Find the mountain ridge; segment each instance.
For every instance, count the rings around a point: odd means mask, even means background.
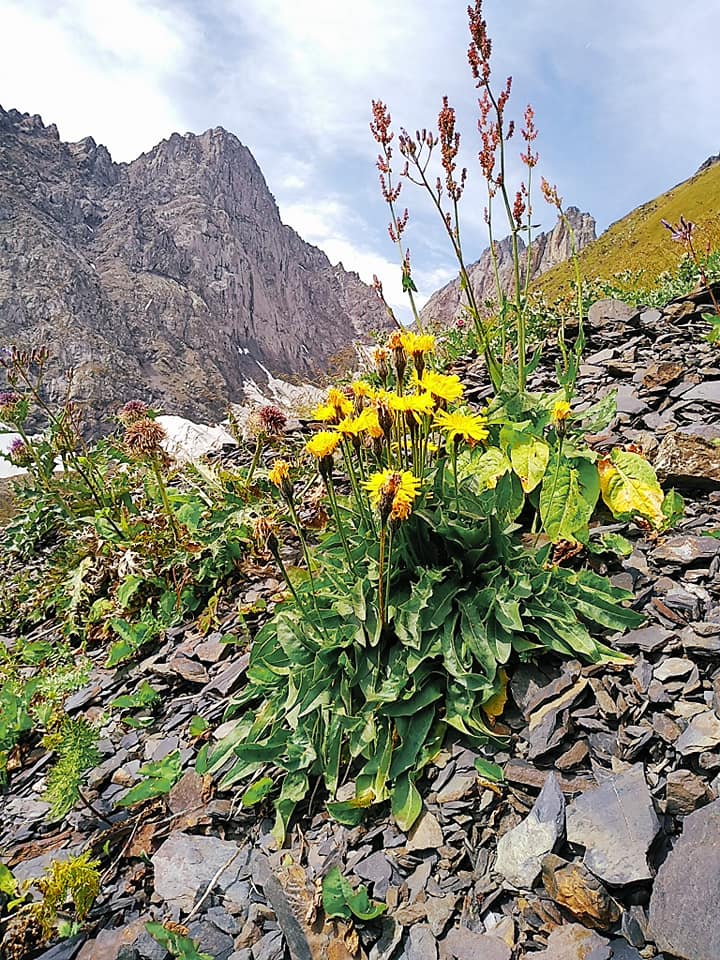
[[[94,414],[104,415],[135,394],[183,415],[211,419],[220,416],[228,400],[241,399],[244,380],[263,376],[261,366],[281,375],[313,376],[352,341],[387,324],[386,315],[372,289],[282,223],[277,205],[251,152],[235,135],[218,126],[199,134],[173,134],[129,163],[115,164],[108,150],[90,137],[74,143],[61,142],[56,125],[45,126],[39,116],[0,109],[0,247],[4,254],[0,269],[0,340],[24,346],[46,344],[55,358],[50,375],[50,391],[60,391],[62,368],[75,368],[75,396]]]

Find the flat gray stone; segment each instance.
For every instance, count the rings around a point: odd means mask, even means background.
[[[606,298],[593,303],[588,309],[588,324],[591,328],[603,327],[609,323],[617,321],[623,324],[639,314],[637,308],[613,298]]]
[[[660,828],[645,778],[642,764],[637,764],[621,775],[613,776],[600,786],[581,795],[566,809],[567,840],[571,843],[578,843],[586,848],[584,863],[599,878],[610,884],[619,886],[651,878],[652,874],[647,862],[647,852]]]
[[[510,947],[503,941],[491,934],[479,934],[465,927],[458,927],[450,930],[443,942],[446,953],[450,954],[455,960],[504,960],[510,960],[512,952]]]
[[[209,836],[196,836],[177,831],[171,833],[152,858],[154,869],[154,888],[157,896],[185,911],[191,911],[198,894],[202,894],[216,873],[237,853],[235,860],[218,875],[215,886],[229,898],[241,903],[247,898],[249,892],[248,885],[239,878],[246,873],[248,854],[234,843]]]
[[[541,871],[543,858],[553,850],[564,829],[565,801],[556,776],[552,772],[547,778],[541,792],[528,816],[518,825],[503,835],[498,842],[494,868],[508,883],[517,888],[531,889]]]
[[[407,960],[437,960],[437,941],[428,925],[417,923],[412,926],[409,931],[409,935],[405,953]]]
[[[700,401],[712,405],[720,405],[720,380],[706,380],[690,389],[684,396],[684,400]]]
[[[720,901],[720,799],[685,817],[683,824],[683,832],[665,861],[660,867],[654,885],[650,902],[649,919],[650,932],[659,949],[682,960],[716,960],[720,955],[720,915],[716,907]]]
[[[694,716],[688,726],[676,741],[675,746],[678,752],[685,756],[713,749],[720,745],[720,720],[711,710]]]
[[[623,636],[613,640],[613,644],[622,648],[639,648],[642,652],[650,654],[663,648],[675,634],[671,631],[657,625],[651,625],[625,633]]]
[[[534,960],[611,960],[613,955],[609,940],[601,935],[578,924],[572,923],[555,928],[550,935],[546,949],[532,955]]]
[[[720,552],[720,540],[707,536],[682,535],[672,538],[656,548],[653,552],[654,559],[684,565],[688,565],[703,560],[710,560]]]
[[[409,834],[407,848],[409,852],[430,849],[436,849],[444,844],[443,833],[437,818],[426,809],[421,815]]]

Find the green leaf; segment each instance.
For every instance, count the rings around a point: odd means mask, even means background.
[[[383,914],[387,909],[386,905],[369,900],[367,889],[361,885],[354,892],[351,885],[342,875],[338,867],[333,867],[323,880],[322,887],[323,908],[328,919],[337,918],[349,920],[353,917],[366,921],[375,919]]]
[[[540,492],[540,514],[544,531],[553,543],[562,540],[575,542],[577,533],[587,523],[587,505],[581,494],[577,469],[571,460],[556,454],[551,461]]]
[[[597,434],[604,430],[615,418],[617,411],[617,390],[611,390],[599,402],[576,414],[576,419],[582,423],[584,433],[591,434]]]
[[[476,757],[474,764],[479,776],[485,780],[495,783],[504,781],[504,774],[501,767],[481,757]]]
[[[182,771],[182,763],[179,750],[176,750],[161,760],[148,763],[140,767],[138,771],[145,779],[133,787],[121,798],[117,802],[118,806],[130,806],[145,800],[169,793],[172,788],[179,779]]]
[[[199,715],[195,715],[190,720],[188,726],[188,732],[191,737],[195,738],[200,736],[208,730],[210,726],[209,722],[203,717]]]
[[[663,507],[664,496],[652,466],[640,455],[614,448],[609,458],[601,459],[598,463],[602,496],[604,501],[616,518],[624,519],[639,516],[645,518],[658,528],[665,522]]]
[[[500,477],[511,470],[511,463],[503,451],[496,447],[488,447],[480,457],[472,458],[466,468],[464,473],[472,478],[479,492],[495,488]]]
[[[273,778],[268,777],[263,777],[251,785],[243,794],[241,800],[242,807],[250,807],[262,801],[270,792],[274,784]]]
[[[4,864],[0,862],[0,892],[10,897],[14,897],[17,889],[17,882],[9,868]]]
[[[122,581],[117,588],[116,593],[117,598],[120,604],[123,608],[127,608],[129,601],[137,591],[145,582],[144,578],[131,574]]]
[[[422,809],[422,800],[409,773],[405,772],[400,776],[391,792],[391,809],[392,815],[400,830],[407,833],[419,817]]]
[[[550,457],[550,449],[547,443],[529,434],[525,434],[508,428],[504,428],[501,432],[501,443],[506,442],[509,448],[510,459],[513,469],[519,478],[524,492],[529,493],[538,486],[546,472]]]
[[[153,922],[149,922],[145,924],[146,931],[174,958],[181,960],[213,960],[212,956],[203,952],[199,952],[197,943],[192,939],[170,930],[161,924]]]

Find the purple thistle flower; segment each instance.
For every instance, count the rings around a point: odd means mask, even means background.
[[[13,440],[8,449],[7,456],[13,465],[20,467],[26,467],[30,465],[33,459],[31,449],[27,443],[18,437]]]

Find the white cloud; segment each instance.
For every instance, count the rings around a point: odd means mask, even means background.
[[[116,160],[130,160],[175,130],[184,129],[182,106],[173,99],[168,87],[183,68],[193,38],[189,23],[180,13],[140,0],[115,0],[102,4],[91,0],[69,0],[52,6],[39,1],[4,0],[2,12],[4,41],[0,69],[0,88],[3,106],[41,114],[46,123],[57,122],[62,138],[73,141],[89,135],[108,146]]]

